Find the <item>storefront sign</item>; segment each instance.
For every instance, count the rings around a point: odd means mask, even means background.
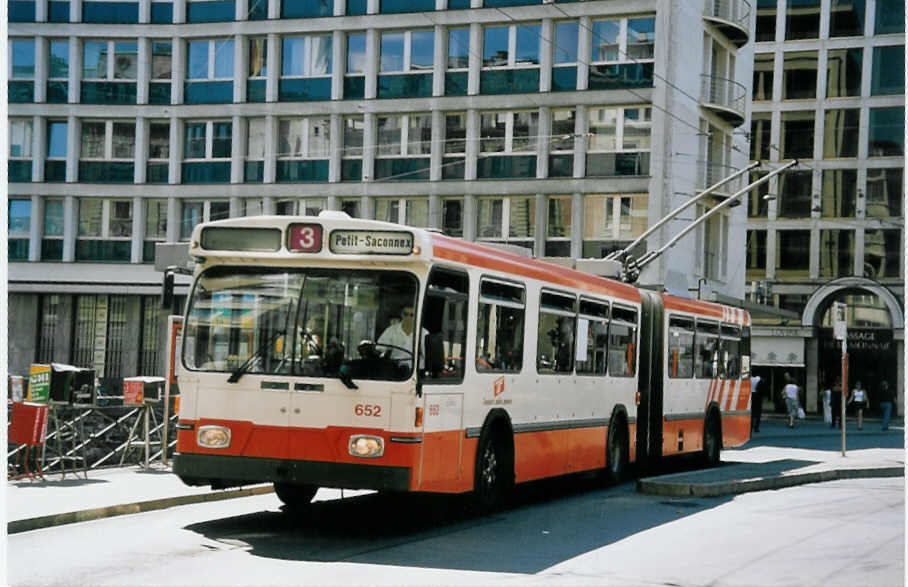
[[[51,375],[51,366],[42,364],[31,364],[30,369],[28,396],[28,402],[45,403],[49,402]]]

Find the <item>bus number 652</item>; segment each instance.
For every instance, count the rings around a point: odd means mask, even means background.
[[[355,416],[380,417],[381,413],[381,405],[372,405],[356,404],[354,410]]]

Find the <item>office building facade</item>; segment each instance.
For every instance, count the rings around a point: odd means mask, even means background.
[[[161,273],[154,270],[155,243],[186,241],[197,222],[244,215],[316,213],[325,208],[356,216],[430,227],[464,239],[521,246],[536,256],[560,259],[597,258],[626,244],[701,189],[747,163],[747,88],[752,74],[754,9],[744,0],[715,1],[383,0],[11,0],[9,31],[9,244],[10,372],[22,373],[31,362],[59,361],[95,368],[104,379],[162,372],[165,311],[158,307]],[[738,206],[710,220],[643,272],[642,284],[744,298],[746,206]],[[738,182],[653,236],[647,247],[653,249],[742,184]]]
[[[773,307],[779,312],[755,319],[752,362],[777,394],[786,371],[806,389],[805,400],[810,411],[821,410],[821,393],[841,374],[841,344],[832,338],[831,303],[840,301],[848,305],[850,381],[860,380],[870,392],[873,412],[879,399],[873,396],[884,378],[899,388],[899,399],[903,398],[904,366],[904,288],[905,266],[904,218],[905,6],[901,0],[763,0],[757,3],[751,122],[751,158],[779,162],[798,159],[802,164],[750,194],[746,260],[749,298]]]

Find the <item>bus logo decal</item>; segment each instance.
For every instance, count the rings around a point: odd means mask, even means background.
[[[505,379],[503,375],[494,381],[493,388],[493,392],[495,397],[499,396],[500,394],[504,393],[505,389]]]

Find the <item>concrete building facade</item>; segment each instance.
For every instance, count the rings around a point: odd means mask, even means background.
[[[162,275],[153,268],[155,243],[186,241],[197,222],[244,215],[316,213],[323,209],[438,229],[463,239],[518,245],[538,256],[559,259],[597,258],[628,243],[654,222],[715,180],[747,165],[748,95],[752,71],[755,9],[745,0],[712,1],[388,0],[11,0],[9,31],[9,370],[23,374],[32,362],[56,361],[92,367],[105,379],[162,372],[165,316],[157,301]],[[639,283],[687,294],[744,299],[746,206],[737,206],[705,224],[645,270]],[[650,238],[648,248],[655,248],[744,183],[738,181]]]

